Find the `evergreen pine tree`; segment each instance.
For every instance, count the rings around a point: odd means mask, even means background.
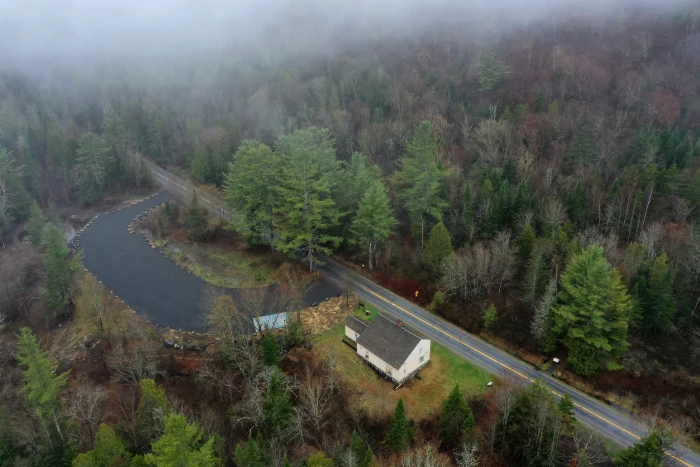
[[[263,427],[266,433],[270,436],[275,436],[285,431],[288,427],[291,420],[294,409],[290,401],[290,397],[286,386],[285,375],[276,369],[270,375],[262,407],[263,423]]]
[[[565,158],[570,171],[573,166],[580,164],[586,164],[592,162],[594,158],[594,153],[587,136],[583,132],[579,131],[574,136]]]
[[[188,239],[195,241],[201,241],[206,239],[209,229],[208,217],[205,209],[200,204],[196,193],[193,193],[186,215],[185,225],[188,231]]]
[[[453,252],[451,242],[451,238],[449,232],[443,223],[441,222],[432,228],[425,250],[423,253],[423,259],[424,263],[431,273],[436,276],[439,274],[441,266],[443,260]]]
[[[270,243],[272,238],[274,209],[278,202],[276,186],[281,176],[281,158],[266,145],[252,140],[245,140],[234,155],[233,162],[229,163],[229,172],[225,178],[224,187],[226,205],[235,213],[230,224],[231,228],[246,235],[254,243]]]
[[[58,426],[57,415],[59,402],[58,393],[67,383],[68,373],[56,374],[57,367],[49,358],[47,352],[42,351],[37,340],[29,328],[22,327],[18,336],[16,359],[23,368],[24,384],[22,391],[25,397],[26,404],[30,411],[45,427]]]
[[[497,319],[497,311],[496,307],[491,303],[487,308],[482,311],[482,320],[484,329],[489,330],[495,323]]]
[[[263,364],[267,366],[280,366],[280,348],[278,343],[276,339],[272,336],[266,335],[262,340],[262,354]]]
[[[351,451],[356,463],[356,467],[369,467],[374,456],[370,448],[364,440],[360,436],[357,431],[353,431],[349,444],[349,451]]]
[[[342,238],[331,235],[331,229],[339,224],[340,215],[333,196],[338,184],[339,172],[339,165],[327,130],[312,128],[306,130],[299,130],[278,140],[278,147],[284,157],[280,182],[277,187],[278,206],[273,210],[279,235],[272,242],[279,251],[295,256],[300,254],[302,260],[308,263],[311,272],[319,254],[330,254],[340,242]]]
[[[499,51],[495,47],[487,50],[479,55],[477,68],[478,80],[481,91],[490,91],[499,86],[510,73],[509,67],[503,64],[499,57]]]
[[[528,224],[523,230],[516,240],[515,242],[516,270],[516,280],[522,280],[524,277],[532,256],[536,238],[532,227]]]
[[[390,423],[387,438],[387,444],[392,451],[396,452],[400,452],[404,451],[410,447],[412,432],[409,420],[406,415],[403,400],[399,399]]]
[[[237,467],[269,467],[271,461],[267,450],[267,446],[260,431],[254,439],[251,434],[243,447],[240,442],[236,447],[235,460]]]
[[[615,458],[615,465],[618,467],[661,467],[665,452],[668,448],[668,434],[662,431],[654,430],[647,436],[636,443],[631,447],[619,453]]]
[[[128,467],[131,456],[124,444],[124,443],[109,425],[101,424],[96,434],[92,450],[82,454],[75,458],[72,465],[74,467]]]
[[[508,227],[511,225],[513,218],[511,199],[510,186],[508,182],[504,180],[500,186],[496,197],[495,212],[497,223],[497,229],[500,230]]]
[[[165,425],[166,419],[171,412],[170,405],[167,400],[164,390],[156,384],[154,380],[150,379],[144,379],[139,382],[140,396],[135,419],[135,429],[137,444],[137,448],[140,452],[144,452],[150,447],[151,443],[155,441],[162,435]]]
[[[78,256],[69,262],[67,258],[70,252],[65,243],[61,230],[53,224],[48,224],[43,230],[43,243],[45,247],[44,260],[46,272],[46,306],[49,320],[53,320],[62,317],[67,310],[73,293],[73,277],[77,267]]]
[[[534,105],[534,113],[544,113],[547,109],[547,91],[545,87],[540,87],[537,93]]]
[[[540,300],[535,309],[530,327],[533,337],[537,340],[541,347],[551,347],[548,345],[543,346],[543,341],[547,340],[547,335],[550,330],[548,324],[550,319],[551,311],[556,299],[557,291],[557,282],[555,278],[551,278]]]
[[[561,278],[562,288],[558,296],[558,305],[553,308],[554,316],[554,331],[562,337],[569,350],[569,362],[576,373],[585,376],[592,376],[603,366],[612,364],[627,348],[627,339],[628,318],[631,305],[629,296],[618,272],[611,268],[604,255],[603,247],[594,244],[573,258]]]
[[[43,231],[46,224],[46,219],[41,209],[36,201],[33,201],[29,213],[29,220],[26,229],[28,233],[28,237],[31,244],[38,247],[41,243],[43,235]]]
[[[438,423],[442,442],[447,445],[455,445],[459,442],[464,430],[475,427],[475,421],[471,410],[460,390],[458,385],[455,386],[442,405],[442,411]]]
[[[170,414],[166,420],[164,434],[152,446],[152,453],[145,456],[146,465],[158,467],[188,466],[207,467],[218,467],[222,464],[216,456],[214,446],[215,438],[211,437],[205,442],[203,430],[195,424],[188,424],[186,419],[183,415]]]
[[[645,287],[646,291],[642,306],[643,329],[645,334],[649,336],[660,334],[666,334],[671,330],[676,309],[675,300],[673,290],[673,273],[671,268],[668,263],[668,256],[664,253],[657,257],[650,269],[648,275],[648,282]]]
[[[577,227],[581,230],[585,228],[587,224],[588,215],[587,210],[587,204],[582,184],[579,180],[576,186],[575,190],[566,197],[566,203],[567,213],[570,220],[575,223]]]
[[[574,414],[574,410],[575,406],[570,394],[566,393],[564,397],[559,400],[558,405],[558,409],[562,416],[563,420],[568,426],[572,426],[576,419]]]
[[[442,220],[443,211],[447,206],[445,199],[445,183],[448,172],[440,167],[437,156],[438,150],[438,145],[432,134],[432,126],[430,122],[424,120],[420,125],[416,133],[406,146],[407,155],[400,160],[401,170],[399,177],[403,186],[400,195],[410,215],[414,232],[423,248],[428,223],[432,220],[437,221]]]
[[[352,222],[351,231],[353,242],[360,246],[368,252],[368,263],[369,271],[373,270],[376,253],[379,244],[387,240],[397,222],[391,208],[386,189],[381,181],[377,180],[370,183],[361,200],[355,217]]]

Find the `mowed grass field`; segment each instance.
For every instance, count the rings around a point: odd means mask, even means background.
[[[408,416],[416,422],[438,416],[443,401],[457,383],[467,397],[478,396],[487,389],[486,385],[493,377],[434,342],[431,342],[431,361],[419,372],[423,380],[412,379],[396,390],[394,383],[379,377],[349,346],[342,342],[344,334],[344,322],[334,328],[316,337],[315,353],[320,356],[331,355],[348,388],[349,403],[353,411],[366,413],[371,419],[382,420],[391,415],[399,398],[403,398]],[[356,316],[366,319],[364,312],[356,312]],[[376,310],[371,310],[370,320],[376,316]]]

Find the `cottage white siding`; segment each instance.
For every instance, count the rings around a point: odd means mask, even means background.
[[[357,352],[359,356],[366,360],[375,367],[380,370],[390,375],[393,379],[397,380],[401,380],[400,373],[398,369],[392,367],[380,358],[367,350],[367,349],[358,344],[357,348]]]
[[[352,329],[346,325],[345,328],[345,336],[352,340],[354,342],[356,342],[358,337],[359,337],[359,333]]]
[[[412,352],[400,369],[400,373],[401,379],[408,376],[426,364],[430,359],[430,355],[431,341],[423,338]]]

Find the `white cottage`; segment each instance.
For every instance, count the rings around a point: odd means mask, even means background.
[[[374,368],[399,384],[414,376],[417,371],[427,364],[430,359],[430,350],[431,340],[423,339],[404,327],[400,321],[394,321],[379,313],[374,320],[368,324],[354,316],[349,316],[345,322],[345,336],[355,342],[358,355]]]

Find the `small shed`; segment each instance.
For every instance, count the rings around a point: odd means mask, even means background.
[[[259,317],[253,319],[253,324],[256,332],[280,329],[286,327],[287,323],[287,313],[281,313],[279,314],[272,314]]]

